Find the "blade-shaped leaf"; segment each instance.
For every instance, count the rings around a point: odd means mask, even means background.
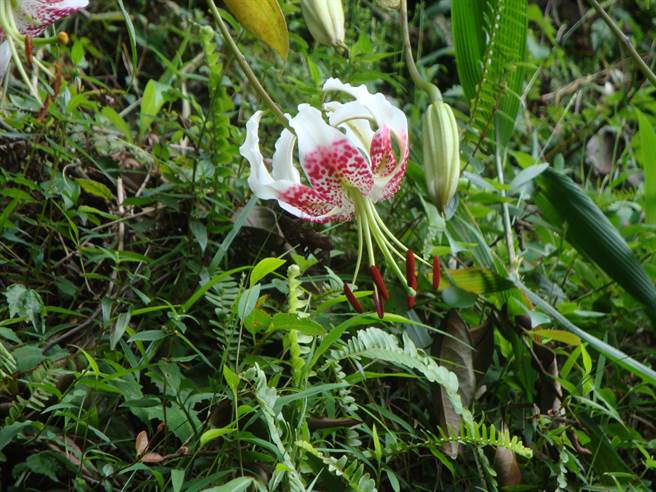
[[[594,262],[615,281],[634,297],[645,305],[650,316],[656,317],[656,288],[636,257],[620,234],[590,197],[570,178],[552,169],[548,169],[539,178],[541,193],[536,197],[536,201],[545,218],[554,226],[565,231],[566,238],[576,250]]]
[[[286,22],[282,11],[277,0],[225,0],[226,5],[230,11],[242,25],[262,41],[279,53],[281,57],[287,58],[289,47],[288,32]]]
[[[652,224],[656,224],[656,144],[656,133],[653,126],[644,114],[638,111],[640,152],[638,154],[638,160],[643,169],[644,177],[644,197],[646,217],[648,222]]]
[[[505,146],[511,135],[519,108],[525,71],[522,65],[525,59],[527,28],[527,0],[460,0],[452,2],[452,20],[457,69],[462,87],[470,103],[471,125],[482,134],[488,132],[488,126],[494,120],[496,133],[496,140],[500,146]]]

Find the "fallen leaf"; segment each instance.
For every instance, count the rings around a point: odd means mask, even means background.
[[[135,440],[135,446],[137,457],[143,455],[147,450],[149,445],[149,441],[148,436],[146,431],[140,431]]]

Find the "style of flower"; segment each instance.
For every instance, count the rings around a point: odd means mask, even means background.
[[[22,41],[24,36],[31,37],[40,36],[48,26],[62,18],[75,13],[88,5],[88,0],[0,0],[0,78],[4,75],[13,52],[10,40],[15,41]]]
[[[239,151],[250,163],[249,187],[260,199],[275,199],[284,210],[304,220],[322,223],[356,219],[359,239],[358,258],[353,279],[354,285],[360,267],[363,250],[366,246],[371,276],[374,282],[374,302],[379,316],[383,316],[383,304],[389,295],[375,261],[374,243],[407,291],[409,308],[413,306],[416,292],[415,258],[419,259],[387,227],[375,208],[375,203],[391,198],[399,189],[405,173],[409,154],[408,125],[406,115],[379,93],[371,94],[364,85],[355,87],[331,77],[322,87],[325,92],[344,92],[355,99],[345,103],[334,101],[326,102],[323,107],[328,119],[327,123],[321,111],[307,104],[299,104],[297,116],[286,115],[290,129],[284,129],[276,143],[270,172],[266,167],[259,146],[258,127],[264,112],[258,111],[246,122],[247,136]],[[345,282],[343,291],[355,310],[362,310],[357,298]],[[299,160],[309,185],[302,183],[300,173],[294,164],[294,149],[297,144]],[[406,261],[406,275],[402,273],[394,256]]]

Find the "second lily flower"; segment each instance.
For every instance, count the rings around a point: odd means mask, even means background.
[[[384,300],[389,296],[375,261],[374,244],[378,247],[388,265],[394,272],[407,292],[409,306],[413,306],[416,293],[415,256],[387,227],[375,208],[375,203],[390,198],[398,191],[405,173],[409,150],[407,118],[403,112],[392,104],[381,93],[371,94],[364,85],[356,87],[331,78],[323,86],[325,92],[341,91],[355,98],[347,103],[332,101],[323,104],[328,123],[321,111],[307,104],[299,104],[297,116],[286,115],[293,132],[285,128],[275,145],[271,173],[266,167],[259,146],[258,127],[263,114],[260,110],[247,121],[247,137],[239,152],[250,162],[251,173],[248,182],[254,193],[261,199],[276,199],[281,207],[290,213],[305,220],[323,223],[357,219],[359,243],[358,258],[353,279],[355,284],[364,248],[366,248],[375,291],[374,300],[378,314],[382,317]],[[294,148],[297,143],[301,166],[310,186],[302,183],[300,174],[294,163]],[[343,290],[354,308],[361,311],[360,304],[346,283]],[[406,262],[406,274],[401,271],[398,261]],[[398,149],[395,153],[393,140]]]

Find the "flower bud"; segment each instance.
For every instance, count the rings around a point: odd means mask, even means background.
[[[456,194],[460,171],[459,134],[457,124],[451,107],[440,100],[431,104],[426,111],[423,118],[423,160],[428,191],[431,198],[440,211],[444,212],[450,200]]]
[[[344,40],[345,36],[344,21],[344,14],[341,0],[301,0],[301,6],[302,12],[309,30],[316,41],[334,47],[345,47]]]

